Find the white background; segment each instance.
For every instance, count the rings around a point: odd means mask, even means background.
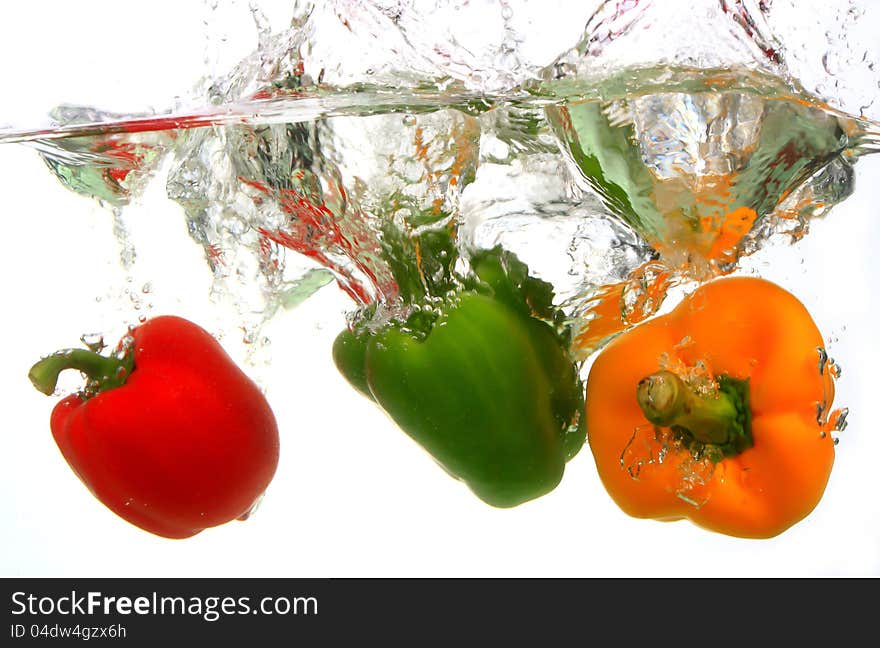
[[[569,465],[560,487],[545,497],[508,511],[489,508],[452,479],[338,376],[330,359],[330,345],[352,303],[332,284],[297,309],[274,319],[265,332],[271,341],[271,365],[252,367],[274,408],[281,427],[282,453],[278,473],[257,513],[246,522],[234,522],[181,541],[159,539],[125,523],[98,503],[69,470],[52,441],[47,422],[54,400],[35,391],[26,378],[28,367],[43,354],[77,344],[81,333],[116,330],[139,313],[124,293],[151,282],[149,315],[172,312],[213,324],[220,313],[206,298],[210,280],[198,247],[188,239],[180,208],[166,200],[158,185],[125,215],[138,251],[138,264],[129,274],[120,269],[111,212],[61,187],[34,151],[20,145],[0,145],[0,206],[4,225],[0,263],[3,291],[0,456],[0,576],[686,576],[880,576],[880,515],[876,475],[880,443],[871,409],[876,406],[878,355],[875,257],[880,234],[876,216],[880,202],[880,155],[857,164],[857,193],[818,223],[800,244],[760,252],[747,265],[792,290],[810,308],[843,372],[835,405],[850,407],[850,426],[841,434],[834,470],[824,498],[810,517],[773,540],[740,540],[701,530],[686,522],[667,523],[631,519],[619,511],[601,487],[587,447]],[[121,110],[165,105],[203,72],[202,6],[185,13],[186,2],[167,13],[159,2],[147,13],[124,17],[117,3],[77,3],[51,3],[53,20],[16,8],[21,23],[9,19],[0,28],[3,57],[0,120],[25,125],[55,103],[71,100]],[[45,24],[41,43],[22,35],[22,24]],[[244,347],[228,333],[223,342],[234,356]],[[253,36],[250,23],[241,24],[243,43]],[[106,85],[88,79],[104,74]]]

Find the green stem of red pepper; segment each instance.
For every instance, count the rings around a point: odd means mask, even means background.
[[[120,386],[125,382],[133,368],[133,355],[127,354],[121,358],[110,356],[103,356],[93,351],[84,349],[66,349],[43,358],[32,366],[28,375],[34,386],[42,393],[50,395],[55,391],[60,372],[70,369],[78,370],[88,378],[85,393],[90,395]]]
[[[87,349],[62,350],[41,359],[30,369],[29,378],[40,392],[53,395],[60,373],[71,368],[83,373],[87,380],[84,388],[57,401],[49,420],[52,435],[64,459],[97,499],[122,518],[148,532],[167,538],[188,538],[210,527],[245,517],[273,478],[278,462],[278,430],[273,411],[259,388],[237,365],[211,334],[191,321],[164,314],[130,328],[112,353],[100,356],[98,343]]]

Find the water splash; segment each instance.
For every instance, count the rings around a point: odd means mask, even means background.
[[[454,226],[464,260],[472,249],[502,244],[522,257],[537,276],[554,284],[559,305],[576,322],[579,353],[586,357],[617,333],[658,313],[669,290],[736,270],[739,260],[780,235],[796,241],[852,191],[853,164],[878,148],[880,127],[868,121],[870,110],[850,115],[806,78],[785,66],[798,57],[789,37],[779,37],[781,2],[627,2],[559,3],[554,13],[523,2],[444,3],[365,1],[297,5],[290,29],[275,33],[256,5],[252,7],[258,47],[230,71],[202,79],[203,109],[122,115],[74,105],[59,107],[47,128],[4,130],[0,141],[29,141],[66,186],[117,210],[138,201],[149,184],[164,181],[168,198],[182,207],[190,236],[200,245],[213,277],[213,300],[232,304],[242,322],[243,338],[259,347],[264,322],[334,279],[356,307],[374,303],[391,310],[401,307],[399,290],[381,250],[390,231],[417,237],[421,227]],[[840,77],[850,54],[825,52],[823,68]],[[124,268],[135,262],[134,244],[118,226]],[[570,39],[546,39],[546,23],[570,30]],[[636,34],[648,41],[633,48]]]
[[[643,469],[663,463],[670,447],[660,438],[661,430],[650,424],[645,424],[635,428],[632,436],[621,454],[620,461],[622,467],[632,479],[638,480],[642,474]]]
[[[667,490],[677,498],[695,508],[699,508],[709,501],[711,494],[709,486],[714,474],[716,465],[710,458],[688,451],[669,429],[646,424],[635,428],[632,436],[622,452],[620,459],[621,466],[633,480],[648,479],[654,470],[667,469],[666,463],[674,466],[676,478],[672,481],[664,480]]]

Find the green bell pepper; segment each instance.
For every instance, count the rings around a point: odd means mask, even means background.
[[[477,253],[471,260],[472,275],[459,279],[459,287],[428,308],[418,309],[404,322],[391,322],[372,332],[367,325],[341,332],[333,346],[334,363],[352,386],[378,404],[415,441],[427,450],[449,473],[465,482],[480,499],[495,507],[512,507],[552,491],[562,478],[566,461],[572,458],[584,444],[583,389],[577,366],[569,356],[567,331],[560,314],[552,305],[551,285],[528,276],[528,269],[514,255],[497,248]]]

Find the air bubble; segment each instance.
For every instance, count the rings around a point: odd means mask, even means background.
[[[828,355],[826,351],[823,347],[816,347],[819,355],[818,366],[818,370],[820,375],[824,375],[828,361]]]
[[[849,414],[849,408],[842,408],[838,413],[834,422],[833,429],[838,432],[844,431],[848,425],[847,418]]]
[[[90,350],[97,353],[103,350],[106,346],[103,335],[99,333],[93,333],[89,334],[83,334],[80,338],[81,342]]]
[[[829,362],[828,370],[831,376],[836,379],[840,378],[842,374],[842,369],[840,365],[833,360],[835,359],[830,359]]]

